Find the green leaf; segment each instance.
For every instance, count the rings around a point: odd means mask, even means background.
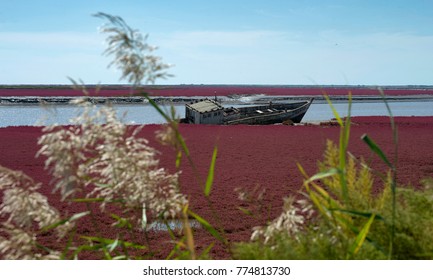
[[[390,168],[393,168],[393,166],[387,158],[385,154],[384,153],[374,141],[366,134],[364,134],[361,138],[369,147],[372,151],[378,155]]]
[[[110,253],[119,245],[119,240],[117,239],[112,243],[107,246],[107,247]]]
[[[352,99],[351,94],[349,91],[348,102],[348,111],[347,116],[345,120],[344,126],[342,132],[341,139],[340,143],[344,149],[340,149],[343,153],[344,151],[344,156],[346,156],[346,153],[347,147],[349,143],[350,133],[351,117]]]
[[[349,92],[348,101],[348,113],[345,121],[344,126],[341,127],[340,136],[339,158],[340,162],[339,167],[342,172],[340,172],[340,180],[341,188],[344,200],[347,201],[348,199],[348,193],[346,175],[345,171],[346,169],[346,162],[347,148],[349,143],[350,133],[350,126],[351,122],[350,121],[352,101],[351,92]]]
[[[156,109],[161,116],[163,116],[166,121],[170,123],[172,120],[161,108],[148,94],[143,92],[144,93],[139,93],[147,99],[150,105]]]
[[[180,151],[179,150],[176,156],[176,168],[180,168],[181,161],[182,157],[182,152]]]
[[[67,240],[66,245],[63,250],[61,254],[61,255],[60,259],[64,260],[67,259],[67,255],[70,250],[72,251],[71,245],[73,244],[73,241],[75,237],[76,231],[76,227],[75,225],[72,231],[69,235],[68,242]]]
[[[193,163],[190,157],[190,153],[188,148],[182,136],[178,130],[176,128],[176,138],[177,140],[180,144],[183,150],[188,158],[189,162],[193,165]]]
[[[336,109],[333,105],[328,95],[326,94],[324,94],[324,96],[326,100],[330,106],[332,111],[340,126],[343,126],[343,123],[341,118]]]
[[[373,214],[367,222],[359,233],[355,241],[352,245],[349,251],[349,252],[352,256],[358,253],[358,252],[362,246],[369,232],[369,230],[375,218],[375,214]]]
[[[83,251],[96,251],[100,250],[103,246],[100,244],[96,244],[90,245],[84,244],[86,245],[82,245],[76,248],[74,252],[74,258],[77,258],[78,254]]]
[[[182,237],[180,240],[175,243],[175,245],[168,255],[167,254],[166,260],[170,260],[171,259],[179,252],[180,252],[182,246],[184,246],[184,241],[185,237]],[[175,238],[171,238],[174,240],[175,240]]]
[[[385,221],[385,219],[380,215],[374,214],[370,212],[363,212],[354,210],[350,210],[338,208],[334,208],[336,209],[328,209],[331,211],[335,211],[349,214],[353,216],[358,216],[366,218],[371,218],[372,215],[375,215],[375,219]]]
[[[89,212],[91,211],[84,211],[86,212],[77,213],[72,216],[69,220],[70,221],[74,221],[79,219],[91,213]]]
[[[126,241],[105,238],[92,236],[81,236],[79,237],[88,241],[95,242],[98,244],[102,244],[104,247],[107,246],[114,244],[112,243],[117,243],[124,247],[138,249],[146,249],[146,246],[130,242],[124,242]]]
[[[71,222],[79,219],[89,214],[90,212],[88,211],[83,212],[77,213],[70,217],[65,219],[63,219],[55,223],[42,228],[41,231],[44,232],[48,231],[55,228],[68,222]]]
[[[336,168],[332,168],[326,171],[320,172],[310,177],[305,183],[307,183],[307,184],[314,181],[329,177],[339,174],[341,172]]]
[[[168,123],[174,130],[175,132],[176,139],[186,156],[200,184],[200,185],[204,182],[198,173],[194,163],[190,156],[190,153],[185,141],[179,131],[177,124],[178,124],[177,120],[172,119],[170,116],[163,111],[160,107],[147,93],[143,92],[139,93],[146,98],[149,102],[150,105],[155,108],[158,112]]]
[[[245,214],[249,216],[253,216],[253,213],[248,209],[242,207],[239,207],[237,208],[241,211]]]
[[[392,131],[396,131],[396,129],[393,115],[390,107],[386,99],[386,97],[383,90],[381,89],[379,89],[379,91],[386,106],[388,114],[389,114],[391,125]],[[394,136],[396,136],[395,134]]]
[[[205,188],[204,192],[205,196],[209,196],[212,186],[214,179],[214,172],[217,155],[217,150],[218,152],[217,146],[215,146],[212,157],[211,163],[209,168],[208,175],[205,186]]]
[[[94,203],[92,202],[100,202],[104,201],[104,198],[74,198],[76,199],[72,199],[72,202],[86,203],[90,202]]]
[[[200,255],[203,259],[203,257],[207,257],[209,253],[214,246],[214,243],[212,243],[207,247],[206,247]]]
[[[215,228],[211,225],[206,220],[190,210],[188,210],[188,214],[192,216],[195,219],[211,234],[218,240],[226,244],[227,242]]]
[[[110,216],[117,221],[115,224],[116,227],[119,228],[123,228],[132,229],[133,226],[132,225],[128,219],[124,218],[121,217],[115,214],[111,214]]]

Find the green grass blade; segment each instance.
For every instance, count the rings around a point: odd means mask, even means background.
[[[226,244],[227,242],[215,228],[208,222],[203,218],[190,210],[188,210],[188,214],[190,215],[200,223],[203,227],[205,229],[218,240]]]
[[[162,110],[160,106],[146,93],[139,93],[146,98],[151,106],[155,108],[158,112],[169,124],[173,125],[174,124],[172,123],[177,121],[173,118],[172,118]],[[181,146],[188,158],[189,156],[189,151],[184,140],[176,127],[172,127],[175,129],[176,135],[177,140]],[[176,114],[172,112],[173,117]]]
[[[203,182],[202,178],[198,175],[197,170],[190,156],[190,153],[185,141],[180,133],[177,125],[178,121],[174,119],[175,117],[174,107],[172,107],[171,113],[173,117],[171,117],[161,109],[161,107],[146,93],[141,91],[140,95],[144,96],[148,101],[150,105],[156,109],[159,114],[163,117],[174,130],[176,139],[185,154],[197,177],[201,185]],[[179,154],[178,157],[176,161],[176,164],[180,164]]]
[[[214,245],[213,241],[209,246],[206,247],[200,255],[201,258],[207,258],[211,250],[214,246]]]
[[[348,199],[348,195],[346,179],[345,175],[346,163],[346,156],[347,148],[349,140],[350,132],[350,122],[352,98],[351,97],[351,92],[349,92],[348,101],[348,115],[344,123],[327,94],[323,94],[326,100],[330,106],[337,121],[341,128],[340,133],[340,137],[339,142],[340,146],[339,155],[340,163],[339,167],[341,171],[340,176],[341,186],[343,197],[346,201]]]
[[[86,211],[84,212],[77,213],[70,217],[69,218],[63,219],[57,222],[42,228],[41,231],[41,232],[45,232],[55,228],[68,222],[71,222],[79,219],[91,213],[88,211]]]
[[[380,94],[384,102],[387,109],[388,114],[390,118],[391,126],[393,131],[395,131],[395,124],[393,115],[388,102],[387,103],[386,97],[383,90],[381,89],[379,89]]]
[[[209,196],[213,184],[214,178],[214,174],[215,166],[217,155],[218,150],[217,146],[214,147],[211,163],[209,168],[208,175],[205,186],[204,192],[205,196]]]
[[[114,251],[119,244],[119,240],[117,239],[115,240],[113,240],[115,241],[107,246],[108,250],[110,253]]]
[[[176,157],[176,168],[179,169],[181,164],[182,154],[182,152],[180,151],[178,151]]]
[[[103,202],[104,200],[104,198],[76,198],[71,200],[72,202],[87,203]]]
[[[193,165],[192,161],[190,157],[190,153],[188,148],[182,136],[178,130],[177,128],[176,131],[176,138],[177,140],[180,144],[183,150],[191,164]]]
[[[328,219],[331,217],[331,213],[328,210],[326,206],[323,202],[323,198],[322,198],[314,192],[307,190],[308,194],[310,199],[317,209],[320,214],[324,217]]]
[[[101,245],[105,247],[106,246],[112,245],[113,243],[120,244],[125,247],[129,248],[138,249],[146,249],[147,247],[143,245],[130,242],[120,241],[118,240],[93,236],[80,236],[80,238],[84,239],[91,242],[95,242],[97,244]]]
[[[305,178],[309,178],[309,177],[305,170],[300,163],[296,163],[296,164],[298,168],[298,169],[304,177]]]
[[[178,141],[188,158],[190,154],[185,142],[178,130],[177,127],[173,127],[173,123],[177,121],[173,119],[164,112],[160,107],[153,99],[149,97],[147,93],[141,93],[148,101],[150,105],[156,109],[161,116],[174,128],[176,136],[177,141]]]
[[[110,216],[117,221],[116,222],[114,225],[118,228],[125,228],[129,230],[131,230],[133,227],[131,223],[128,219],[124,218],[121,217],[115,214],[111,214]]]
[[[167,260],[171,260],[181,249],[181,248],[185,246],[184,243],[185,236],[178,241],[175,244],[173,248],[170,252],[165,259]],[[172,238],[172,240],[175,240],[175,238]]]
[[[240,207],[237,208],[243,213],[246,215],[251,216],[253,216],[253,214],[250,210],[243,207],[238,206]]]
[[[84,211],[86,212],[77,213],[72,216],[69,220],[70,222],[73,221],[77,220],[91,213],[89,212],[91,211]]]
[[[360,232],[357,236],[355,241],[352,245],[349,251],[350,255],[352,255],[352,256],[358,253],[358,252],[362,246],[369,232],[371,226],[375,218],[375,214],[373,214],[364,226]]]
[[[396,193],[397,179],[397,175],[398,151],[398,132],[391,109],[387,101],[384,93],[382,89],[378,89],[382,97],[387,109],[390,118],[391,126],[393,134],[394,150],[394,163],[391,169],[393,170],[391,187],[392,191],[392,218],[391,237],[389,255],[389,259],[392,259],[392,254],[394,245],[395,233],[396,208]]]
[[[343,123],[341,118],[336,109],[333,105],[328,95],[326,94],[324,94],[324,97],[330,106],[332,111],[340,126],[343,126]]]
[[[352,96],[350,91],[348,97],[348,111],[347,116],[345,120],[344,130],[343,131],[344,135],[343,142],[345,149],[346,149],[349,143],[350,135],[351,117],[352,100]]]
[[[348,199],[348,192],[346,178],[346,162],[347,148],[349,143],[350,135],[350,128],[351,120],[350,122],[352,101],[351,92],[349,92],[348,101],[348,113],[345,121],[344,126],[341,127],[340,136],[339,159],[340,162],[339,167],[341,172],[340,173],[341,188],[344,200],[347,201]]]
[[[161,108],[148,94],[143,92],[144,93],[139,93],[146,98],[151,106],[156,109],[161,116],[163,116],[166,121],[170,123],[172,120]]]
[[[372,212],[364,212],[360,211],[343,209],[339,208],[334,208],[336,209],[330,209],[328,210],[349,214],[353,216],[357,216],[367,218],[371,218],[372,215],[375,215],[375,220],[379,220],[384,221],[386,220],[380,215],[371,213]]]
[[[378,155],[390,168],[393,168],[393,166],[384,153],[374,141],[366,134],[364,134],[361,138],[369,147],[372,151]]]
[[[79,254],[83,251],[99,251],[102,247],[104,245],[99,244],[95,244],[91,245],[84,244],[84,245],[79,246],[74,250],[73,255],[74,259],[77,259]]]
[[[307,180],[304,182],[307,183],[307,184],[312,182],[318,180],[333,176],[338,174],[341,172],[336,168],[332,168],[326,171],[320,172],[312,176]]]
[[[67,255],[71,248],[71,246],[75,237],[76,231],[76,227],[75,225],[72,231],[73,232],[70,232],[68,240],[65,247],[64,248],[61,254],[61,255],[60,259],[65,260],[63,259],[67,259]]]

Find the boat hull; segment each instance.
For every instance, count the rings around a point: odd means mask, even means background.
[[[300,123],[313,101],[313,97],[310,100],[290,103],[271,103],[263,105],[235,108],[225,108],[215,101],[203,100],[205,101],[199,101],[186,106],[186,114],[185,118],[181,119],[181,123],[202,124],[240,125],[238,124],[251,125],[265,125],[283,123]],[[212,109],[207,109],[208,107]]]
[[[234,119],[229,119],[224,121],[224,124],[229,125],[245,124],[250,125],[264,125],[281,123],[290,122],[297,123],[301,122],[308,109],[312,102],[312,100],[307,101],[285,104],[274,104],[241,108],[239,108],[240,112],[239,116]]]

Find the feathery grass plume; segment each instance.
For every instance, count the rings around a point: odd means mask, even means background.
[[[83,113],[73,121],[78,125],[69,127],[51,127],[45,129],[45,133],[39,140],[39,144],[43,146],[38,153],[47,157],[46,163],[56,180],[56,189],[60,190],[64,199],[87,186],[95,187],[86,197],[102,198],[101,206],[103,210],[106,204],[115,201],[120,202],[131,208],[141,208],[144,203],[155,215],[162,215],[167,218],[177,216],[187,201],[186,197],[178,191],[178,173],[170,174],[164,169],[158,167],[157,151],[149,146],[147,140],[136,136],[142,127],[128,127],[118,118],[115,109],[109,106],[98,107],[85,101],[74,101],[83,108]]]
[[[241,212],[256,219],[261,220],[265,219],[267,221],[271,218],[269,217],[271,206],[268,202],[267,204],[265,197],[267,194],[266,188],[264,188],[258,184],[252,189],[243,188],[239,187],[234,189],[235,193],[236,193],[241,204],[238,208]]]
[[[108,56],[114,55],[114,59],[108,66],[116,65],[122,72],[121,79],[126,79],[136,87],[145,79],[145,83],[154,83],[157,78],[166,78],[172,76],[165,71],[172,66],[162,62],[162,58],[152,54],[158,48],[150,45],[146,42],[148,35],[143,35],[137,30],[131,28],[121,17],[111,15],[100,12],[93,16],[107,20],[107,23],[101,27],[99,32],[109,34],[106,40],[108,46],[104,53]]]
[[[29,177],[22,172],[18,171],[14,171],[4,167],[0,166],[0,188],[3,192],[3,198],[2,203],[0,206],[0,216],[8,216],[7,223],[14,224],[21,228],[32,229],[35,225],[40,229],[60,221],[60,215],[57,210],[49,204],[47,198],[43,195],[37,192],[41,187],[40,183],[36,183]]]
[[[172,147],[176,150],[180,149],[178,148],[179,144],[178,141],[176,137],[176,132],[172,125],[166,124],[164,124],[161,129],[156,131],[155,133],[155,137],[157,141],[166,146]]]
[[[275,218],[269,225],[263,227],[263,226],[254,227],[251,239],[253,241],[259,240],[263,240],[264,244],[271,243],[278,234],[284,233],[296,238],[296,236],[301,230],[307,217],[311,217],[313,210],[311,205],[304,200],[302,200],[295,202],[294,197],[285,197],[284,200],[283,210],[279,217]],[[300,206],[294,204],[296,203]]]
[[[13,260],[57,260],[61,258],[61,253],[57,251],[49,250],[48,252],[38,249],[36,243],[36,234],[26,231],[13,225],[6,223],[4,223],[0,229],[0,232],[4,235],[8,237],[6,238],[0,235],[0,255],[2,259]]]
[[[0,166],[0,190],[3,191],[3,198],[0,207],[0,217],[7,218],[5,222],[1,223],[0,228],[0,255],[5,259],[55,259],[59,258],[60,253],[51,250],[45,251],[41,251],[37,244],[38,233],[47,227],[60,222],[61,218],[57,210],[49,204],[47,198],[38,192],[41,186],[40,184],[36,184],[33,180],[22,172],[13,170]],[[73,225],[73,223],[65,222],[55,227],[59,238],[63,237]]]
[[[372,192],[372,189],[374,182],[372,171],[365,162],[365,161],[362,157],[358,160],[348,152],[346,163],[346,179],[348,191],[348,199],[345,203],[345,207],[349,209],[361,209],[365,211],[381,211],[381,205],[380,201],[384,199],[380,195],[388,195],[389,188],[385,187],[379,196],[375,197]],[[338,166],[339,154],[338,148],[332,140],[327,140],[326,148],[323,157],[323,161],[319,163],[319,172],[325,172]],[[340,184],[340,177],[336,175],[325,177],[321,179],[324,185],[334,197],[342,201],[343,196]]]
[[[152,83],[158,78],[164,78],[171,76],[164,71],[171,66],[170,65],[162,63],[161,58],[151,55],[155,48],[150,46],[146,43],[147,36],[143,36],[137,31],[131,28],[124,22],[122,18],[102,13],[94,15],[108,21],[108,24],[103,27],[101,32],[110,34],[107,39],[108,47],[105,52],[106,55],[113,55],[114,59],[110,65],[116,64],[123,74],[121,79],[127,78],[129,82],[133,83],[134,88],[140,85],[144,78],[146,83]],[[165,130],[159,132],[158,138],[166,144],[172,145],[175,149],[177,153],[176,158],[176,168],[180,167],[182,153],[186,156],[200,184],[204,182],[201,178],[193,161],[190,156],[189,150],[185,142],[178,129],[178,123],[173,106],[171,112],[171,116],[164,112],[146,93],[142,93],[159,114],[164,117],[168,124]],[[205,196],[209,196],[212,186],[217,149],[215,147],[206,183],[203,184],[204,188]],[[206,229],[214,236],[218,239],[224,239],[223,243],[227,244],[227,240],[206,221],[188,209],[189,214],[193,215],[201,224]],[[177,199],[186,202],[186,198],[181,194]],[[143,215],[143,222],[145,217]],[[146,206],[150,205],[146,203]]]

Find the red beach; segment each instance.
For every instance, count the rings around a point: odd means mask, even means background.
[[[319,125],[285,126],[281,125],[261,126],[222,126],[200,125],[181,125],[180,130],[185,139],[201,177],[206,178],[214,145],[218,146],[218,156],[216,162],[215,179],[210,198],[213,208],[217,209],[217,218],[203,195],[203,187],[198,182],[186,160],[182,163],[181,190],[188,195],[192,209],[215,225],[222,227],[231,242],[246,241],[250,238],[252,227],[265,223],[265,219],[257,220],[243,214],[238,208],[249,206],[239,200],[235,189],[240,187],[249,190],[256,188],[265,189],[264,203],[269,207],[269,219],[276,217],[280,213],[283,202],[282,197],[296,194],[302,187],[302,177],[295,163],[300,163],[310,175],[316,171],[317,160],[321,160],[327,138],[338,141],[339,127],[329,123]],[[396,121],[399,133],[398,174],[398,183],[419,188],[421,179],[433,176],[433,117],[397,117]],[[55,206],[64,214],[71,214],[81,209],[75,209],[73,205],[59,202],[59,194],[53,194],[49,176],[44,168],[44,158],[34,158],[38,149],[37,140],[41,133],[41,127],[8,127],[0,129],[0,165],[13,169],[22,171],[43,184],[42,193],[48,197],[51,204]],[[362,156],[377,170],[386,170],[385,166],[368,148],[360,139],[365,132],[378,143],[390,157],[394,149],[389,121],[388,117],[354,117],[352,121],[351,137],[349,151],[357,157]],[[160,165],[174,171],[175,155],[171,149],[157,143],[154,139],[155,131],[159,129],[160,125],[146,125],[140,135],[161,152]],[[195,234],[198,250],[202,250],[212,242],[212,238],[206,231],[198,229]],[[229,258],[228,254],[221,244],[216,244],[211,253],[212,257],[218,259]],[[149,239],[163,245],[170,240],[167,233],[150,233]],[[164,258],[173,247],[162,245],[157,248],[155,258]],[[92,231],[91,225],[83,223],[79,228],[86,232]],[[56,238],[44,237],[55,246]]]

